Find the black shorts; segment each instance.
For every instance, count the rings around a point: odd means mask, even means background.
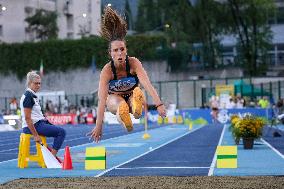
[[[128,93],[130,94],[116,94],[122,97],[127,103],[130,97],[131,97],[132,93]],[[115,94],[113,93],[109,93],[109,95],[111,94]]]
[[[218,111],[218,108],[214,107],[211,109],[214,111]]]
[[[132,93],[128,93],[130,94],[122,94],[120,95],[127,103],[130,97],[131,97]]]

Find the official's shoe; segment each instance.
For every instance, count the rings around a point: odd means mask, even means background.
[[[133,90],[132,107],[132,111],[133,115],[135,118],[136,119],[140,118],[142,114],[142,108],[144,99],[144,95],[142,91],[139,87],[137,87]]]
[[[127,130],[129,132],[133,130],[133,126],[129,112],[129,108],[128,104],[124,101],[123,101],[121,102],[120,102],[117,112],[117,118],[120,123],[121,121],[121,123]]]

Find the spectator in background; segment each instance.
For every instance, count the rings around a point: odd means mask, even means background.
[[[85,101],[83,95],[80,100],[80,104],[82,108],[83,107],[85,106]]]
[[[60,149],[65,138],[66,133],[64,129],[60,127],[53,125],[47,121],[42,112],[39,102],[39,100],[36,94],[40,89],[41,85],[41,78],[36,72],[32,71],[27,74],[27,88],[25,92],[22,96],[20,101],[20,105],[22,118],[22,123],[23,133],[32,134],[34,138],[35,142],[42,143],[40,136],[41,135],[48,137],[53,137],[54,139],[53,145],[51,151],[53,155],[56,155],[58,150]]]
[[[18,107],[17,100],[15,97],[13,97],[10,102],[9,107],[10,105],[10,114],[16,114],[16,111]]]
[[[48,106],[48,101],[46,101],[45,106],[45,113],[48,113],[46,114],[50,113],[49,104]]]
[[[219,100],[217,96],[213,95],[210,100],[210,104],[211,110],[212,121],[213,123],[217,123],[218,122],[217,117],[218,119],[219,105]]]
[[[283,120],[284,116],[284,106],[283,99],[279,99],[275,106],[273,106],[274,108],[273,107],[274,113],[276,118],[282,122],[280,123],[284,123],[284,118]]]
[[[283,99],[279,99],[277,103],[276,104],[277,111],[277,115],[284,113],[284,106]]]
[[[90,102],[89,97],[86,97],[86,104],[85,102],[86,106],[87,107],[89,108],[90,106]]]
[[[231,109],[236,108],[236,104],[231,96],[228,103],[226,103],[226,109]]]
[[[48,100],[48,105],[50,113],[55,113],[55,109],[52,101],[50,100]]]
[[[65,113],[68,113],[69,111],[69,102],[66,96],[65,97],[63,103],[63,111],[61,112]],[[70,107],[70,109],[71,109],[71,108]]]
[[[91,109],[91,112],[93,116],[94,122],[95,123],[96,122],[96,118],[97,114],[96,107],[95,107]]]
[[[269,104],[268,98],[269,97],[265,96],[263,97],[258,101],[258,105],[262,108],[269,108],[270,102]]]
[[[237,101],[236,104],[236,108],[237,108],[241,109],[245,107],[245,100],[240,96],[242,95],[238,94],[236,100]]]

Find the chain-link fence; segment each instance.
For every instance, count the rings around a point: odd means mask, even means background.
[[[269,96],[271,100],[276,101],[284,97],[284,81],[277,81],[265,83],[252,84],[252,78],[232,78],[230,79],[221,79],[197,80],[177,81],[165,82],[161,82],[153,83],[163,101],[167,104],[173,103],[177,105],[177,108],[183,109],[186,108],[195,108],[204,107],[209,102],[209,98],[215,93],[215,87],[217,84],[224,85],[232,84],[235,85],[235,82],[239,80],[244,84],[238,85],[240,91],[235,90],[236,96],[239,92],[243,97],[245,96],[248,98],[256,100],[259,97],[265,96]],[[148,105],[149,104],[153,103],[151,97],[150,99],[149,94],[147,94]],[[248,93],[244,91],[249,87],[251,91]]]

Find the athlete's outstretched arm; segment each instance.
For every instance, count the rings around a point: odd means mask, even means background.
[[[136,73],[139,79],[139,81],[148,93],[151,95],[156,106],[160,116],[165,117],[166,115],[166,111],[165,107],[162,102],[155,89],[151,83],[147,74],[141,63],[138,59],[134,58],[133,59],[133,66]]]
[[[109,74],[110,75],[107,71],[107,67],[105,66],[102,70],[100,76],[99,86],[98,93],[98,105],[97,114],[96,125],[94,129],[89,133],[87,134],[90,135],[97,143],[101,138],[102,134],[102,130],[104,114],[105,111],[106,101],[108,94],[108,85],[110,78]]]

